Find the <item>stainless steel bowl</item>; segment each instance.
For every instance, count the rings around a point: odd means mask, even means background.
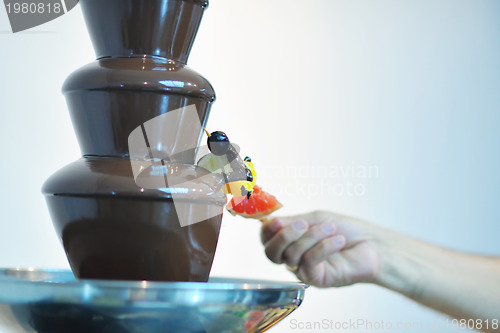
[[[76,280],[70,270],[47,270],[12,268],[14,269],[0,269],[0,332],[79,333],[128,333],[195,332],[199,333],[244,332],[261,332],[272,326],[292,312],[301,304],[307,285],[296,283],[217,278],[211,278],[208,283],[194,282],[159,282],[135,281]]]

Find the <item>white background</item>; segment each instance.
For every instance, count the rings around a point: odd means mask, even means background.
[[[354,215],[409,235],[455,249],[485,254],[500,254],[498,238],[500,215],[500,157],[500,0],[312,0],[308,1],[284,0],[212,0],[205,16],[188,64],[211,81],[218,95],[208,126],[209,130],[223,130],[254,160],[261,185],[278,196],[285,206],[279,213],[285,215],[323,209]],[[59,168],[78,158],[80,153],[60,88],[68,74],[95,58],[79,6],[61,18],[25,32],[11,34],[4,6],[0,6],[0,172],[0,266],[68,267],[64,252],[54,232],[40,189],[45,179]],[[350,320],[363,319],[388,322],[440,321],[440,328],[433,332],[444,332],[444,316],[419,306],[401,296],[371,285],[359,285],[340,289],[309,289],[302,306],[270,332],[307,332],[293,328],[292,321]],[[245,220],[226,214],[212,275],[293,281],[294,277],[283,268],[267,261],[259,240],[259,222]],[[378,172],[366,178],[349,175],[323,175],[319,170],[349,170],[375,166]],[[356,184],[364,193],[348,193],[348,183]]]

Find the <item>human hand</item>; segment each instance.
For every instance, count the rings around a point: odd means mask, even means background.
[[[305,283],[319,287],[336,287],[348,285],[359,282],[373,282],[379,270],[380,257],[375,238],[376,228],[368,223],[352,218],[328,212],[319,211],[301,215],[275,218],[264,221],[261,234],[261,240],[265,247],[266,254],[270,260],[278,264],[285,263],[296,276]]]
[[[261,236],[267,255],[272,262],[287,264],[300,280],[308,284],[320,287],[337,287],[362,282],[371,282],[400,293],[418,302],[456,318],[474,319],[474,322],[491,323],[500,317],[500,302],[498,297],[500,290],[500,257],[474,255],[451,250],[425,242],[349,217],[327,212],[319,211],[302,215],[269,219],[263,222]],[[498,325],[483,326],[479,330],[487,332],[498,332]]]

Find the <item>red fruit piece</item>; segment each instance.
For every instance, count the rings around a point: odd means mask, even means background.
[[[249,199],[245,197],[243,198],[240,197],[232,198],[226,208],[233,215],[239,215],[246,218],[250,218],[259,219],[268,215],[279,209],[283,206],[274,196],[269,194],[262,190],[259,186],[255,185],[252,193]]]

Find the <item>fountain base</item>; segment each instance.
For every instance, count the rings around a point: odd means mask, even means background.
[[[195,282],[104,281],[98,280],[76,280],[70,270],[0,269],[0,330],[12,333],[22,332],[57,333],[69,332],[102,333],[118,332],[123,333],[148,332],[154,333],[169,332],[196,333],[229,332],[263,332],[294,311],[302,302],[307,286],[299,283],[256,281],[250,281],[238,279],[212,278],[207,283]]]

